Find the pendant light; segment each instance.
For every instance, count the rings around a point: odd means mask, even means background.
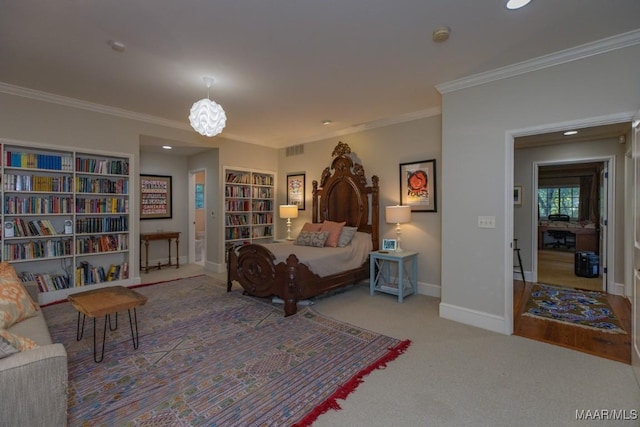
[[[222,107],[214,101],[209,99],[209,89],[215,81],[214,77],[204,76],[203,80],[207,88],[207,98],[204,98],[194,103],[190,111],[189,119],[192,128],[202,135],[212,137],[222,132],[226,124],[226,114]]]

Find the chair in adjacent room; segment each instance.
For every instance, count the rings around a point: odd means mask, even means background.
[[[560,248],[561,246],[568,249],[575,247],[575,243],[576,239],[575,234],[567,230],[547,230],[547,234],[553,239],[553,241],[544,245],[546,247],[550,246],[553,248]],[[570,220],[569,215],[561,214],[552,214],[548,216],[548,221],[562,221],[569,222]]]
[[[526,284],[526,280],[525,276],[521,257],[520,253],[520,249],[518,246],[518,239],[514,239],[513,248],[515,255],[516,253],[518,265],[522,277],[522,281]]]

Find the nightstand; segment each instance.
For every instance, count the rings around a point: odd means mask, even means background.
[[[374,295],[376,291],[392,294],[398,296],[398,301],[402,303],[404,297],[413,294],[417,294],[417,252],[411,251],[393,252],[395,251],[375,251],[370,253],[370,295]],[[394,265],[398,276],[392,278],[391,271]]]

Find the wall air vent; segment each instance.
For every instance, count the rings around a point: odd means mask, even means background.
[[[304,154],[304,147],[303,143],[298,145],[286,147],[286,157],[288,157],[300,155]]]

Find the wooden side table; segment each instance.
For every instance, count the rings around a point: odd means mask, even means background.
[[[128,310],[133,344],[134,349],[138,349],[139,341],[136,307],[143,305],[147,302],[147,298],[135,291],[122,286],[114,286],[112,287],[100,288],[69,295],[68,298],[74,308],[78,311],[77,330],[77,342],[83,338],[85,320],[86,316],[93,318],[93,331],[94,361],[98,363],[103,361],[104,357],[104,351],[107,329],[108,324],[111,331],[117,330],[117,311]],[[96,317],[105,316],[105,320],[102,340],[101,355],[98,359],[97,350]],[[115,326],[111,326],[111,314],[115,314]],[[133,318],[132,320],[131,309],[133,309]],[[82,325],[80,320],[82,314]]]
[[[413,294],[417,294],[417,257],[418,253],[414,251],[403,251],[399,252],[391,251],[375,251],[370,253],[370,295],[374,295],[376,291],[396,295],[398,296],[398,300],[401,304],[405,296]],[[390,269],[394,263],[397,268],[397,277],[392,277]]]
[[[179,269],[179,240],[180,232],[166,231],[164,232],[158,232],[140,233],[140,246],[144,241],[145,249],[145,262],[143,266],[142,261],[142,250],[140,250],[140,269],[148,273],[150,267],[148,258],[149,242],[157,240],[168,240],[168,261],[164,264],[158,263],[157,268],[159,270],[164,266],[171,266],[175,265]],[[174,265],[171,261],[171,240],[175,238],[176,252],[176,261]]]

